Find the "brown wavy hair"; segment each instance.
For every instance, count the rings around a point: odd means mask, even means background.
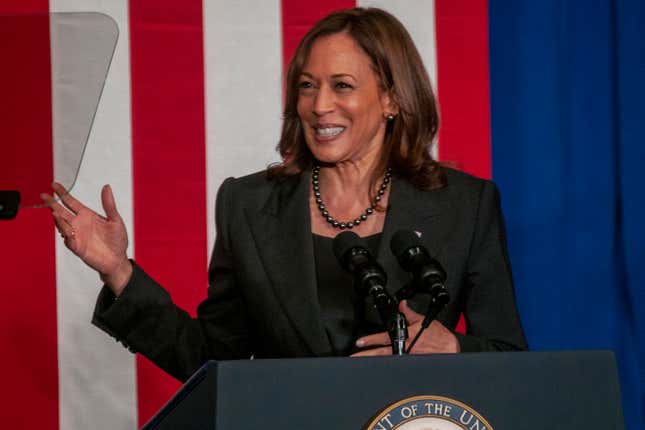
[[[268,173],[270,178],[282,178],[300,173],[311,168],[315,160],[306,144],[302,125],[297,111],[299,79],[313,45],[319,38],[343,32],[350,36],[368,56],[384,90],[388,92],[400,111],[393,121],[388,121],[381,156],[371,180],[371,190],[389,165],[393,173],[406,179],[418,188],[427,190],[445,186],[445,177],[439,165],[429,154],[438,130],[439,122],[438,108],[428,75],[420,56],[407,30],[394,16],[379,8],[354,8],[331,13],[316,24],[302,39],[289,65],[286,80],[286,96],[281,137],[277,148],[284,161],[269,167]]]

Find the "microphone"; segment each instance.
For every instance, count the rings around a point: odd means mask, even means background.
[[[398,310],[398,305],[385,288],[387,280],[386,273],[373,256],[361,238],[352,231],[344,231],[335,237],[332,244],[334,254],[344,270],[353,274],[355,287],[362,297],[371,296],[378,311],[382,322],[386,326],[392,345],[393,354],[400,355],[405,354],[405,342],[408,336],[405,318]]]
[[[393,236],[391,240],[390,247],[402,268],[406,271],[411,273],[413,278],[412,286],[402,289],[400,299],[409,297],[415,292],[422,292],[430,294],[433,302],[439,306],[445,306],[449,301],[450,297],[444,285],[446,278],[446,274],[439,262],[431,257],[420,239],[414,232],[407,230],[399,230]]]
[[[334,254],[344,270],[354,275],[356,288],[362,296],[386,296],[390,301],[391,298],[385,289],[387,278],[386,273],[372,255],[370,251],[359,236],[350,231],[346,231],[337,235],[334,239],[332,244]]]
[[[432,258],[420,239],[414,232],[407,230],[399,230],[393,236],[390,243],[391,250],[404,270],[412,273],[412,282],[397,292],[397,300],[407,299],[417,292],[429,293],[431,299],[420,329],[410,344],[406,352],[410,352],[424,331],[436,317],[449,301],[449,294],[444,285],[446,274],[439,262]]]

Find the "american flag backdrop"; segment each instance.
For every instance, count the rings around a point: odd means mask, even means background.
[[[0,13],[96,11],[109,15],[119,24],[119,39],[73,193],[84,203],[100,211],[100,186],[110,183],[130,236],[130,255],[171,293],[175,302],[193,314],[206,293],[206,267],[214,239],[214,198],[220,183],[227,177],[252,173],[279,159],[275,150],[281,126],[283,72],[298,42],[314,22],[333,10],[358,6],[379,6],[396,15],[411,33],[438,93],[442,118],[437,157],[479,177],[492,177],[500,183],[503,200],[510,188],[512,206],[506,206],[512,252],[519,253],[520,273],[516,270],[518,301],[530,344],[542,349],[609,348],[618,353],[625,407],[630,429],[639,429],[643,419],[644,364],[642,321],[635,317],[645,302],[643,293],[635,287],[605,310],[613,331],[589,334],[582,314],[562,318],[566,305],[547,313],[543,307],[550,297],[534,290],[535,267],[523,263],[534,254],[522,247],[531,241],[526,230],[540,237],[539,228],[524,225],[519,216],[530,210],[518,196],[532,193],[514,182],[512,157],[523,151],[543,152],[507,130],[505,120],[524,104],[506,105],[508,86],[523,87],[520,69],[515,81],[505,81],[507,55],[531,56],[511,20],[521,18],[532,24],[530,7],[507,8],[504,3],[484,0],[135,0],[2,0]],[[144,424],[180,386],[140,355],[135,356],[89,323],[100,284],[99,277],[64,248],[46,209],[23,209],[15,220],[0,223],[0,256],[3,298],[0,302],[1,362],[5,371],[0,423],[3,428],[46,429],[133,429]],[[49,97],[51,81],[48,66],[48,29],[46,22],[25,45],[44,52],[39,84],[28,94]],[[28,130],[29,138],[52,142],[50,116],[41,111],[39,122]],[[535,25],[536,35],[563,17],[557,1],[546,1],[554,6],[554,16],[544,11],[543,22]],[[645,279],[641,267],[627,267],[623,281],[631,285]],[[51,159],[48,154],[38,156],[40,176],[52,177]],[[637,260],[643,254],[637,246],[625,261]],[[640,23],[645,24],[644,9],[634,5]],[[643,229],[631,231],[632,238],[645,238]],[[645,214],[642,205],[629,210]],[[631,158],[644,161],[641,151]],[[517,121],[531,121],[528,113]],[[513,233],[521,237],[514,244]],[[558,299],[568,302],[564,293]]]

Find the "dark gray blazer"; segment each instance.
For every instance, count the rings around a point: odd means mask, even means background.
[[[121,341],[132,351],[140,352],[178,379],[185,380],[208,359],[326,356],[332,354],[332,349],[322,324],[318,300],[309,204],[310,173],[280,181],[267,181],[264,171],[238,179],[228,178],[218,192],[216,212],[217,235],[209,269],[208,298],[200,304],[196,320],[174,305],[168,293],[134,263],[133,276],[118,300],[105,286],[99,295],[92,322]],[[438,318],[448,329],[454,329],[462,312],[466,318],[468,335],[457,335],[462,351],[509,350],[527,348],[516,307],[498,192],[494,184],[447,168],[447,187],[432,191],[420,191],[403,179],[393,178],[389,205],[377,258],[387,272],[389,289],[395,290],[409,280],[409,275],[401,269],[389,249],[390,237],[401,228],[419,231],[429,251],[446,269],[451,302]]]

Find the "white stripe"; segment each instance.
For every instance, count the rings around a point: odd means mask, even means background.
[[[437,64],[436,41],[435,10],[435,0],[357,0],[357,5],[363,7],[379,7],[391,13],[401,21],[410,34],[420,54],[426,68],[435,91],[435,96],[437,93]],[[432,152],[433,158],[438,156],[437,145],[435,145]]]
[[[96,429],[135,429],[137,425],[135,357],[108,336],[89,323],[100,284],[97,274],[85,266],[57,240],[56,247],[57,284],[58,345],[60,413],[60,428],[65,430]],[[116,196],[118,207],[132,238],[132,190],[129,41],[127,0],[50,0],[50,11],[99,11],[110,15],[118,24],[120,33],[117,46],[73,193],[90,207],[100,210],[100,189],[103,184],[110,183]],[[68,115],[66,103],[54,103],[54,120]],[[54,147],[61,146],[60,135],[55,133]]]
[[[205,94],[206,106],[208,232],[208,246],[210,251],[214,241],[214,203],[217,190],[224,179],[230,176],[239,176],[263,169],[271,162],[279,160],[274,148],[278,142],[281,123],[282,87],[282,73],[280,0],[259,1],[253,0],[232,1],[219,0],[204,3]]]
[[[402,22],[410,34],[416,46],[419,51],[432,83],[436,86],[437,68],[435,22],[435,4],[434,0],[357,0],[357,5],[361,7],[379,7],[389,12]]]

